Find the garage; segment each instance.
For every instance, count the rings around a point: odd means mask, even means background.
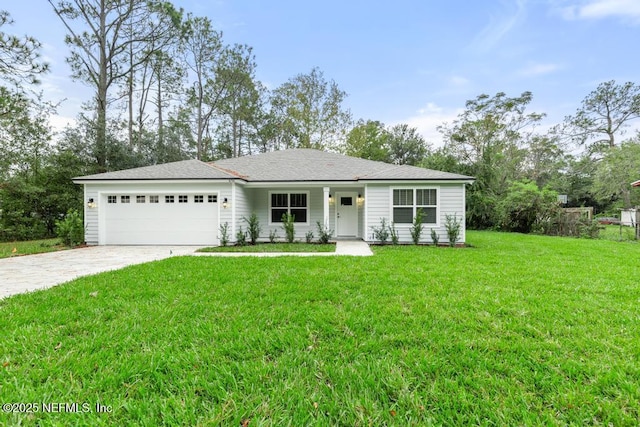
[[[100,215],[103,220],[101,244],[116,245],[218,245],[219,210],[217,194],[176,192],[177,193],[147,194],[139,194],[105,193],[101,195],[102,207]]]

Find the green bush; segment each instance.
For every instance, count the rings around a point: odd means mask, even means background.
[[[558,196],[556,192],[546,189],[540,190],[537,185],[533,182],[525,180],[513,182],[509,188],[507,194],[497,205],[498,215],[500,219],[500,228],[507,231],[529,233],[540,227],[540,223],[555,215],[558,208]]]
[[[285,234],[286,241],[289,243],[293,243],[295,239],[295,226],[294,222],[295,220],[295,216],[289,213],[282,214],[283,227]]]
[[[254,211],[247,220],[247,218],[243,217],[243,221],[247,222],[247,232],[251,245],[255,245],[261,231],[260,223],[258,217]]]
[[[229,226],[228,222],[224,222],[226,223],[220,225],[220,242],[221,246],[227,246],[229,242]]]
[[[449,246],[454,247],[459,239],[460,235],[461,227],[461,220],[458,219],[456,214],[452,215],[446,214],[445,217],[445,226],[447,233],[449,241]]]
[[[386,220],[383,216],[380,221],[380,227],[372,226],[371,227],[374,235],[374,239],[383,245],[386,244],[390,234],[389,232],[389,228],[387,224]]]
[[[417,210],[416,215],[413,220],[412,227],[411,225],[410,231],[412,238],[413,243],[417,245],[419,244],[423,229],[423,212],[421,208]]]
[[[313,231],[309,230],[305,235],[305,239],[306,243],[312,243],[314,236],[314,235]]]
[[[57,235],[61,240],[64,245],[73,247],[82,244],[84,241],[84,228],[83,219],[78,210],[70,209],[63,220],[56,220],[56,231]]]
[[[269,233],[269,239],[270,243],[275,243],[277,239],[277,229],[271,229]]]
[[[236,245],[239,246],[245,246],[247,245],[246,236],[247,238],[246,231],[245,233],[240,225],[239,229],[236,234]]]
[[[430,233],[432,241],[435,246],[438,246],[439,242],[439,236],[436,230],[432,228],[431,229]]]
[[[322,244],[328,244],[333,235],[333,230],[331,230],[327,227],[323,225],[320,221],[317,221],[318,237],[318,241]]]
[[[399,243],[399,236],[397,230],[393,221],[392,221],[389,226],[389,230],[391,241],[393,245],[398,245]]]

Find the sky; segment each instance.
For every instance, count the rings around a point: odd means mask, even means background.
[[[442,138],[436,128],[444,122],[451,123],[464,108],[465,102],[482,94],[494,95],[501,91],[514,98],[526,90],[534,93],[529,112],[546,113],[542,130],[562,121],[564,117],[574,113],[584,98],[602,82],[610,80],[639,83],[640,0],[397,0],[393,1],[357,0],[292,1],[288,0],[173,0],[174,4],[195,15],[209,17],[226,42],[251,45],[257,61],[257,78],[272,89],[298,74],[308,73],[316,66],[348,94],[343,106],[350,110],[354,119],[378,120],[388,125],[407,123],[417,128],[428,141],[440,146]],[[41,89],[48,100],[60,103],[57,116],[51,118],[56,129],[73,122],[83,103],[93,96],[91,88],[80,82],[73,82],[65,59],[69,51],[64,42],[65,29],[46,0],[24,0],[0,5],[11,14],[16,24],[2,29],[13,34],[35,36],[43,45],[43,55],[52,71],[42,78]]]

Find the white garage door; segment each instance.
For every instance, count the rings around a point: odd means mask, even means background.
[[[169,194],[110,194],[105,196],[104,211],[105,219],[104,244],[117,245],[218,245],[218,206],[216,194],[185,194],[173,193]]]

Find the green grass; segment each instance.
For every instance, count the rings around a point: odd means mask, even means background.
[[[608,225],[601,229],[598,237],[601,239],[615,241],[634,242],[638,242],[635,238],[635,228],[626,226],[614,225]]]
[[[304,252],[312,253],[315,252],[335,252],[336,244],[297,243],[259,243],[255,245],[216,247],[211,247],[199,249],[198,252],[280,252],[289,253]]]
[[[43,239],[41,240],[10,242],[0,242],[0,258],[5,258],[15,256],[35,254],[63,250],[68,248],[61,244],[59,239]]]
[[[0,425],[237,425],[249,418],[250,426],[313,425],[596,425],[637,426],[640,420],[640,268],[638,246],[607,241],[479,232],[467,233],[473,248],[374,247],[374,257],[236,258],[178,257],[85,278],[44,291],[0,300],[0,402],[73,402],[112,405],[109,414],[0,414]]]

